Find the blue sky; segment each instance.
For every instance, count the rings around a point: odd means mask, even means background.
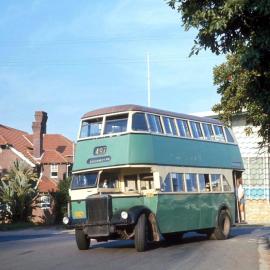
[[[79,0],[75,1],[67,0],[52,1],[48,0],[0,1],[0,123],[30,132],[35,110],[42,110],[48,112],[48,133],[61,133],[72,139],[76,138],[80,116],[86,112],[101,107],[122,104],[131,104],[147,105],[147,76],[146,53],[150,53],[151,87],[151,107],[186,113],[210,110],[219,99],[213,82],[212,68],[225,60],[223,56],[218,57],[209,52],[202,52],[197,56],[188,58],[196,33],[195,29],[185,32],[181,24],[180,16],[162,0],[105,0],[93,1]]]

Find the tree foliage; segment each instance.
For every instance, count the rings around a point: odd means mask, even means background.
[[[21,221],[25,221],[33,200],[33,199],[37,194],[36,184],[37,180],[37,175],[32,168],[28,166],[25,162],[16,160],[8,173],[1,179],[0,188],[0,202],[8,205],[11,209],[12,217],[14,221],[20,220]]]
[[[58,186],[58,191],[53,194],[52,194],[56,202],[56,222],[58,223],[62,222],[62,218],[66,215],[67,215],[67,205],[70,198],[69,197],[69,190],[71,181],[71,177],[68,177],[64,179],[59,181]]]
[[[221,113],[222,119],[228,122],[232,117],[234,113],[244,110],[247,112],[247,119],[249,123],[259,127],[259,134],[263,139],[262,145],[269,145],[270,137],[270,31],[270,0],[211,0],[171,0],[167,2],[171,7],[176,9],[181,13],[183,24],[187,30],[192,27],[197,29],[198,33],[195,39],[195,44],[190,54],[196,54],[202,49],[210,49],[213,53],[218,54],[223,53],[228,54],[227,58],[227,62],[215,68],[214,73],[215,84],[218,85],[218,93],[221,94],[221,102],[214,107],[214,110]]]

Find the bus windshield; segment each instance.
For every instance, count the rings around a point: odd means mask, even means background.
[[[98,173],[86,173],[84,174],[77,174],[73,175],[71,186],[71,189],[75,189],[88,188],[96,187]]]

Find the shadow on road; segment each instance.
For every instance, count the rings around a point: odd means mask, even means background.
[[[197,234],[196,236],[195,236],[184,238],[180,241],[170,242],[164,240],[160,242],[151,243],[150,246],[149,250],[151,250],[159,248],[164,248],[175,245],[183,245],[202,241],[206,241],[208,240],[206,236]],[[92,246],[92,249],[105,248],[109,248],[107,249],[114,248],[134,248],[134,241],[132,240],[114,240],[116,241],[98,243]]]
[[[56,236],[52,234],[44,234],[38,235],[34,234],[36,235],[16,235],[12,236],[10,235],[0,236],[0,243],[3,242],[15,241],[26,240],[30,240],[42,238],[46,238]]]
[[[183,239],[181,240],[172,242],[163,240],[164,241],[153,243],[150,246],[150,250],[156,249],[159,248],[166,248],[171,246],[178,245],[180,246],[193,243],[197,243],[205,241],[210,241],[206,235],[191,232],[185,234]],[[112,248],[134,248],[134,241],[132,240],[114,240],[116,241],[98,243],[92,246],[92,249],[105,248],[111,249]],[[258,229],[258,226],[243,226],[239,227],[236,227],[232,228],[230,238],[236,238],[244,235],[251,234],[255,231],[254,230]],[[260,227],[260,230],[264,230],[266,231],[270,229],[270,227],[263,227],[265,228]]]
[[[233,238],[244,235],[251,234],[256,230],[259,228],[261,232],[262,231],[269,231],[270,229],[270,227],[268,226],[263,227],[259,226],[240,226],[232,228],[230,236],[230,238]]]

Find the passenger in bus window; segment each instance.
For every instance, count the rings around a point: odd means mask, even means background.
[[[237,176],[236,182],[237,184],[237,197],[240,213],[240,222],[242,223],[246,223],[245,218],[245,196],[244,189],[242,183],[243,185],[242,175],[239,173]]]
[[[104,181],[102,187],[104,188],[108,188],[108,183],[107,179],[104,179]]]
[[[209,192],[211,191],[210,186],[209,175],[207,174],[199,174],[199,179],[200,191],[203,192]]]

